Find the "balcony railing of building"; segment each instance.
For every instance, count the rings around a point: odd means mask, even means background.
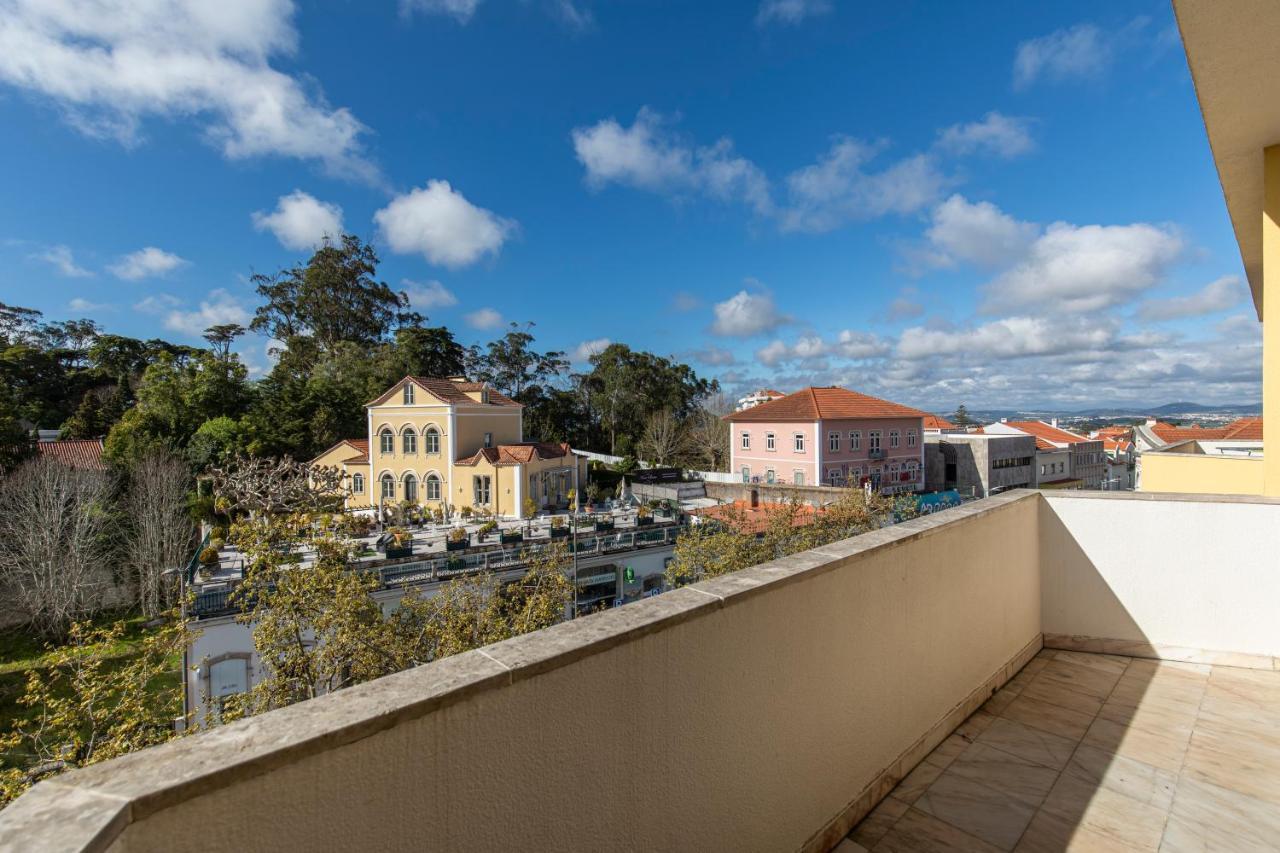
[[[41,782],[0,814],[0,848],[85,850],[284,849],[829,850],[904,780],[937,747],[972,771],[1005,753],[971,719],[1003,685],[1025,690],[1041,647],[1155,658],[1239,668],[1235,693],[1221,691],[1220,743],[1201,745],[1170,713],[1205,714],[1195,703],[1143,710],[1142,693],[1164,697],[1160,679],[1187,673],[1136,668],[1123,684],[1130,706],[1088,696],[1108,675],[1065,664],[1032,681],[1066,698],[1120,709],[1088,729],[1096,776],[1071,777],[1067,808],[1053,796],[1055,832],[1124,832],[1109,816],[1136,768],[1165,761],[1157,745],[1172,745],[1201,798],[1166,797],[1141,803],[1155,827],[1206,848],[1238,849],[1277,820],[1280,761],[1263,741],[1244,741],[1240,749],[1269,750],[1238,783],[1213,773],[1230,763],[1206,754],[1275,716],[1270,685],[1280,652],[1279,501],[1257,498],[1020,490],[985,499],[516,638]],[[1074,718],[1030,698],[1022,714],[1038,753],[1019,766],[1022,779],[1067,771],[1043,767],[1063,740],[1043,733]],[[928,824],[945,805],[941,790],[934,799],[893,800],[905,832]],[[1024,825],[1031,819],[1021,788],[994,797]],[[1016,752],[1018,723],[1003,715],[990,729]],[[1021,830],[1016,827],[997,848],[1012,849]],[[1123,659],[1105,658],[1098,669],[1125,668]],[[961,774],[934,764],[933,777]]]

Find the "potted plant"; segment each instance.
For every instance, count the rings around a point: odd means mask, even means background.
[[[496,521],[492,520],[488,520],[481,524],[477,531],[480,541],[483,542],[487,536],[497,529],[498,526]]]
[[[523,541],[523,532],[519,529],[508,529],[500,532],[500,541],[503,545],[518,543]]]
[[[402,527],[393,527],[388,530],[382,539],[381,548],[385,556],[389,559],[411,556],[413,552],[413,539],[411,534]]]
[[[575,512],[578,510],[577,497],[577,489],[571,488],[567,491],[566,496],[568,503],[568,507],[571,512]]]
[[[537,503],[531,498],[526,498],[523,502],[524,515],[528,520],[535,516],[538,510]]]
[[[474,512],[471,506],[463,506],[460,511],[461,516],[465,520],[470,520]]]
[[[598,532],[606,532],[614,530],[614,522],[612,518],[606,515],[599,515],[594,517],[594,529]]]
[[[567,517],[561,516],[553,516],[550,528],[550,536],[552,539],[565,538],[569,535],[570,529]]]
[[[449,532],[445,542],[446,550],[451,551],[464,550],[469,544],[469,538],[464,528],[455,528]]]
[[[589,513],[600,500],[601,493],[601,489],[597,482],[590,482],[587,487],[587,508]]]
[[[637,511],[637,526],[643,526],[652,525],[654,521],[653,512],[647,505],[641,505]]]
[[[209,545],[202,550],[199,555],[199,561],[201,565],[208,566],[216,565],[219,561],[219,551],[217,547]]]
[[[659,506],[655,510],[657,516],[668,520],[674,517],[674,504],[669,500],[659,502]]]

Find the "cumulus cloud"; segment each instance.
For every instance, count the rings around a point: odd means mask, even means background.
[[[1228,310],[1240,303],[1245,296],[1245,288],[1239,276],[1229,275],[1218,278],[1196,293],[1187,296],[1150,300],[1139,307],[1138,316],[1146,321],[1160,321],[1207,315]]]
[[[870,162],[884,146],[841,136],[817,162],[794,172],[787,177],[788,204],[780,214],[780,226],[785,231],[828,232],[850,221],[868,220],[889,214],[909,214],[924,208],[936,200],[950,181],[940,170],[936,160],[928,154],[919,154],[899,160],[878,171],[867,169]]]
[[[110,305],[102,303],[96,303],[81,297],[75,297],[68,301],[68,309],[72,311],[91,313],[98,312],[110,309]]]
[[[455,295],[437,280],[431,280],[421,284],[404,278],[401,284],[413,307],[417,309],[427,310],[448,307],[456,305],[458,301]]]
[[[771,296],[766,293],[751,293],[744,289],[724,301],[715,304],[713,310],[715,319],[710,330],[715,334],[728,337],[748,337],[769,332],[789,322],[789,318],[779,311]]]
[[[571,136],[576,156],[586,171],[586,181],[589,187],[597,189],[614,184],[675,196],[699,194],[727,202],[742,201],[759,213],[768,213],[772,206],[767,178],[754,163],[737,155],[730,140],[722,139],[712,146],[697,147],[679,138],[668,127],[670,122],[655,111],[643,106],[629,128],[612,118],[572,130]]]
[[[31,258],[50,264],[64,277],[75,278],[92,277],[94,273],[78,264],[75,260],[72,250],[66,245],[55,245],[41,252],[34,254]]]
[[[1014,88],[1020,90],[1028,88],[1041,78],[1055,82],[1075,78],[1091,78],[1099,76],[1112,62],[1113,48],[1110,40],[1097,26],[1090,24],[1079,24],[1072,27],[1058,30],[1047,35],[1021,42],[1016,49],[1013,71]]]
[[[815,334],[802,335],[790,346],[781,340],[774,340],[756,352],[757,359],[768,367],[784,362],[798,362],[813,366],[824,365],[827,359],[860,360],[883,357],[891,351],[891,345],[872,333],[849,330],[843,330],[830,342]]]
[[[736,361],[734,354],[728,349],[712,345],[701,349],[694,350],[688,353],[688,357],[707,366],[732,366]]]
[[[1010,117],[992,110],[979,121],[953,125],[941,131],[938,140],[939,147],[946,151],[962,155],[977,153],[989,153],[1005,158],[1013,158],[1034,151],[1035,144],[1030,132],[1030,121],[1024,118]]]
[[[172,309],[166,315],[164,321],[165,328],[193,336],[198,336],[211,326],[232,323],[247,326],[251,319],[251,314],[242,303],[225,289],[215,289],[193,310]]]
[[[1171,227],[1140,223],[1113,226],[1093,225],[1079,226],[1057,221],[1050,225],[1031,245],[1024,259],[984,286],[984,313],[999,313],[1037,306],[1075,313],[1101,310],[1126,303],[1156,283],[1183,251],[1184,241]]]
[[[400,0],[400,9],[402,14],[407,16],[418,13],[451,17],[463,24],[468,23],[480,4],[480,0]]]
[[[809,18],[821,16],[831,13],[833,7],[830,0],[762,0],[758,8],[755,20],[756,25],[762,27],[772,24],[795,25]]]
[[[889,306],[888,313],[890,321],[895,321],[918,318],[925,313],[925,306],[918,299],[918,292],[913,288],[909,287],[903,289],[899,296],[892,300]]]
[[[189,262],[177,255],[158,248],[149,246],[123,256],[115,263],[108,267],[109,271],[118,278],[130,281],[135,281],[153,277],[163,276],[181,267],[186,266]]]
[[[0,81],[50,100],[79,131],[133,145],[141,142],[143,121],[149,117],[196,120],[203,126],[205,138],[230,159],[275,155],[319,162],[332,173],[372,179],[377,174],[364,155],[360,138],[366,128],[345,108],[331,108],[312,84],[272,67],[274,58],[292,58],[298,47],[292,0],[246,0],[229,5],[190,0],[8,0],[0,17]]]
[[[344,232],[341,207],[334,203],[322,202],[300,189],[280,197],[273,212],[256,211],[250,216],[257,231],[270,231],[285,248],[301,251],[314,248],[328,238],[339,238]]]
[[[426,186],[395,197],[388,205],[375,213],[373,217],[391,250],[400,254],[419,253],[432,264],[455,268],[470,265],[486,255],[496,255],[516,228],[516,223],[473,204],[445,180],[430,180]]]
[[[146,296],[133,305],[134,310],[142,313],[156,315],[164,313],[180,305],[182,301],[169,294],[157,293]]]
[[[486,307],[466,314],[464,318],[467,323],[475,329],[484,330],[491,330],[499,328],[504,324],[504,319],[498,311],[492,308]]]
[[[914,359],[961,354],[972,356],[999,358],[1057,354],[1071,350],[1104,347],[1111,343],[1115,335],[1113,325],[1076,320],[1064,320],[1035,316],[1018,316],[999,319],[971,328],[943,329],[916,327],[903,330],[894,353],[900,358]]]
[[[600,353],[613,343],[610,338],[604,337],[583,341],[576,346],[570,353],[571,360],[576,363],[587,363],[591,357]]]
[[[988,268],[994,268],[1022,257],[1035,239],[1039,229],[1032,223],[1021,222],[1006,214],[989,202],[972,203],[957,193],[936,206],[931,213],[931,224],[925,235],[934,251],[932,256],[937,265],[949,266],[958,261],[965,262]]]

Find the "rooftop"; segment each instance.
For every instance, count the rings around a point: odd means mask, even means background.
[[[104,445],[103,439],[65,439],[67,440],[40,441],[35,444],[39,456],[50,458],[67,466],[91,470],[105,470],[106,466],[102,458]]]
[[[823,419],[884,418],[922,418],[927,415],[923,411],[857,392],[835,386],[822,387],[810,387],[742,411],[726,415],[724,419],[736,422],[807,421]]]
[[[456,378],[424,377],[407,376],[378,397],[366,404],[366,406],[376,406],[388,401],[409,381],[428,392],[446,404],[455,405],[484,405],[498,407],[521,407],[521,404],[509,398],[482,382],[471,382]],[[486,402],[483,403],[469,396],[468,392],[477,392],[486,390]]]
[[[1007,421],[1001,422],[1007,426],[1036,437],[1038,449],[1050,449],[1059,445],[1069,445],[1092,440],[1080,434],[1065,430],[1038,420],[1030,421]],[[1049,447],[1042,446],[1042,442],[1049,445]]]

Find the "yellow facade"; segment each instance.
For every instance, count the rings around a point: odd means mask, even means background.
[[[1257,495],[1264,494],[1265,457],[1233,457],[1193,454],[1151,452],[1142,455],[1141,487],[1143,491],[1180,493],[1184,494]]]
[[[530,497],[530,484],[540,485],[540,476],[552,471],[563,475],[558,481],[585,482],[585,462],[551,444],[542,449],[556,458],[543,458],[524,447],[521,406],[480,384],[455,380],[406,378],[367,406],[368,456],[364,462],[353,462],[353,445],[344,441],[317,457],[312,464],[339,466],[347,476],[349,510],[397,506],[407,502],[433,510],[459,511],[464,507],[505,516],[523,517],[525,500]],[[511,462],[511,448],[533,458],[526,461]],[[488,477],[487,503],[483,480],[477,484],[476,477]],[[487,447],[495,458],[491,459],[479,453]],[[540,497],[534,501],[539,510],[546,504]]]

